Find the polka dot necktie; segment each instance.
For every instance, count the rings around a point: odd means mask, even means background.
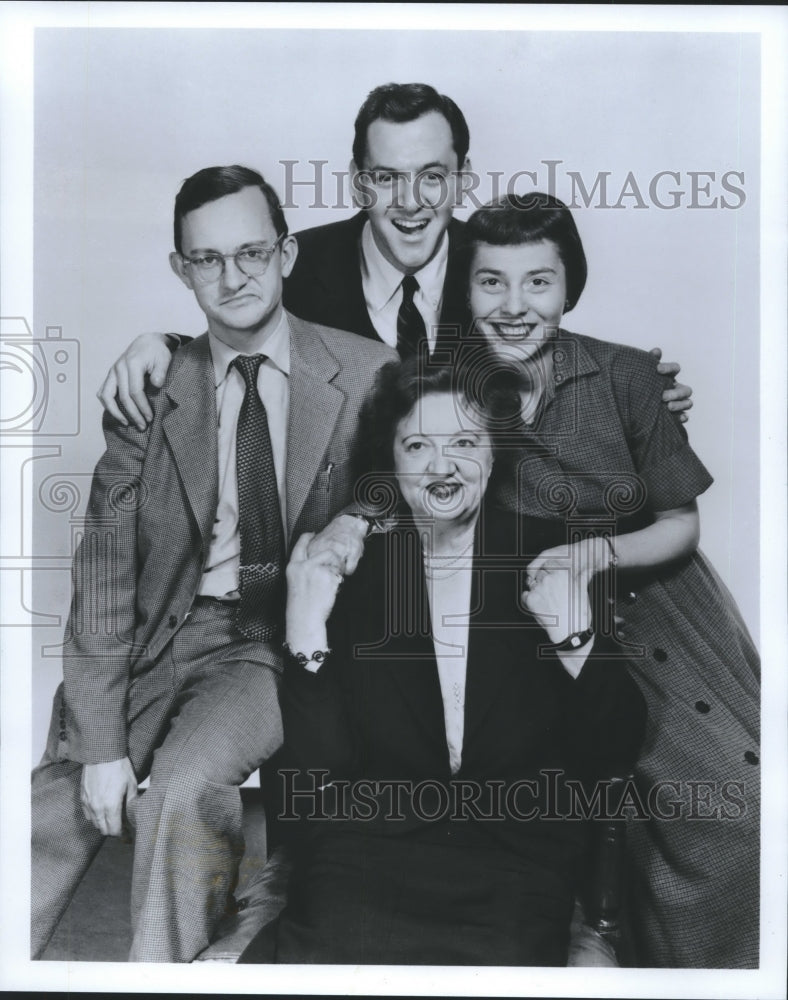
[[[237,629],[249,638],[264,642],[278,635],[284,619],[284,536],[273,455],[266,411],[257,391],[258,370],[265,359],[265,355],[237,356],[231,364],[240,372],[245,384],[245,394],[238,418],[236,451],[239,510],[240,554],[239,584],[240,598],[236,620]]]
[[[420,343],[426,339],[426,329],[424,321],[414,301],[414,295],[419,286],[417,279],[412,275],[406,275],[401,283],[402,291],[402,300],[397,317],[397,349],[400,356],[403,360],[417,353]]]

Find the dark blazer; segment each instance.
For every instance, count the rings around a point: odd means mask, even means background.
[[[351,218],[296,233],[299,252],[294,268],[284,285],[284,302],[287,309],[303,319],[350,331],[372,339],[379,339],[367,311],[362,285],[360,239],[366,216],[363,211]],[[440,323],[456,332],[466,329],[469,319],[466,300],[467,285],[462,250],[465,244],[463,223],[453,219],[448,228],[449,248]]]
[[[548,640],[545,632],[521,606],[522,573],[530,557],[566,539],[556,525],[497,511],[488,513],[479,532],[474,562],[466,685],[465,728],[461,771],[452,779],[418,533],[404,526],[386,535],[372,535],[357,572],[345,582],[329,623],[331,655],[315,675],[288,661],[281,697],[285,739],[282,764],[295,770],[298,787],[310,787],[304,776],[307,768],[328,771],[327,781],[338,779],[437,781],[449,788],[452,782],[537,779],[543,769],[556,769],[585,781],[630,769],[645,726],[645,704],[623,661],[607,659],[604,641],[600,636],[578,679],[573,680],[558,660],[538,652]],[[577,853],[581,823],[521,822],[510,816],[501,821],[475,824],[512,847],[557,868]],[[404,822],[385,822],[382,798],[380,822],[364,817],[361,826],[386,836],[397,836],[425,825],[414,811]],[[311,827],[316,836],[328,827],[324,822]],[[542,779],[539,795],[547,789]]]
[[[150,672],[192,607],[207,557],[218,499],[218,472],[215,377],[206,333],[181,348],[173,358],[163,387],[150,395],[155,418],[145,431],[121,426],[105,414],[104,429],[107,447],[95,470],[82,540],[74,559],[75,588],[64,647],[64,673],[68,738],[58,746],[62,756],[85,764],[121,758],[127,754],[125,703],[128,684]],[[351,453],[358,426],[359,410],[378,368],[396,355],[390,348],[290,317],[289,422],[287,456],[287,537],[293,542],[302,532],[319,530],[352,500]]]

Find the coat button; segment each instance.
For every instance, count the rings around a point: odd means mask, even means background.
[[[664,649],[658,647],[654,649],[653,655],[655,660],[658,662],[664,662],[668,659],[668,655]]]
[[[177,626],[178,620],[175,615],[171,615],[168,620],[168,624],[170,628],[174,628]]]
[[[746,751],[744,754],[744,760],[748,763],[752,765],[756,765],[759,763],[759,759],[758,755],[751,751]]]
[[[59,738],[61,741],[65,741],[67,737],[66,731],[61,729],[59,733]]]
[[[702,700],[700,700],[695,703],[695,707],[697,711],[703,714],[707,714],[710,710],[710,705]]]
[[[638,596],[636,592],[630,592],[626,594],[624,599],[626,604],[632,605],[636,603]]]

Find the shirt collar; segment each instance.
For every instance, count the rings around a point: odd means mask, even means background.
[[[361,259],[366,301],[372,310],[378,311],[386,305],[399,288],[404,275],[385,258],[378,248],[373,236],[370,223],[368,220],[363,227],[361,238]],[[432,308],[436,310],[440,308],[448,258],[448,232],[445,232],[436,253],[428,263],[415,273],[420,289]]]
[[[283,309],[280,320],[276,327],[265,340],[262,350],[254,353],[264,353],[269,360],[265,364],[270,364],[287,377],[290,373],[290,329],[286,313]],[[229,366],[235,357],[243,353],[227,345],[209,331],[209,340],[217,389],[227,376]]]
[[[552,345],[553,355],[553,376],[557,385],[577,377],[599,372],[599,365],[578,336],[561,329]]]
[[[544,405],[549,405],[557,392],[565,385],[579,377],[599,372],[599,365],[577,336],[560,328],[551,346],[553,367],[552,374],[545,388]]]

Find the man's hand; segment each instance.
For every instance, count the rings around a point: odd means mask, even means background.
[[[673,386],[663,392],[662,400],[671,412],[679,412],[681,422],[687,422],[688,418],[687,411],[694,405],[690,397],[693,391],[691,386],[675,382],[675,377],[680,371],[680,365],[675,362],[660,362],[662,352],[660,348],[654,348],[649,352],[658,360],[657,370],[658,374],[672,376],[674,380]]]
[[[124,801],[128,803],[137,796],[137,781],[130,760],[126,757],[115,761],[83,766],[80,795],[83,814],[103,835],[120,836],[122,829],[122,813]]]
[[[163,384],[172,356],[164,334],[151,333],[139,335],[111,367],[97,395],[104,408],[125,427],[130,419],[141,432],[153,418],[153,413],[145,393],[145,376],[149,376],[152,384],[158,388]]]
[[[368,526],[365,519],[351,515],[339,514],[323,530],[312,538],[307,549],[307,556],[311,559],[323,554],[325,562],[343,575],[349,575],[354,572],[364,551],[364,543]]]

